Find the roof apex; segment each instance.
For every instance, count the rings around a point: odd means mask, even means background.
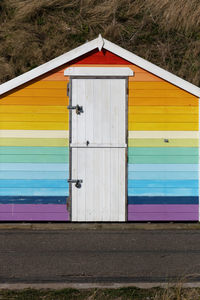
[[[0,95],[1,95],[30,81],[50,71],[91,51],[98,48],[100,52],[103,48],[117,55],[155,75],[165,80],[186,91],[200,98],[200,88],[177,76],[140,57],[105,39],[100,35],[97,38],[82,45],[62,55],[23,74],[0,85]]]

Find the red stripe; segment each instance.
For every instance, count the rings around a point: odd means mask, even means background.
[[[94,50],[82,56],[71,62],[69,63],[72,64],[120,64],[124,65],[125,64],[130,65],[130,62],[104,49],[101,51],[100,51],[97,49]]]

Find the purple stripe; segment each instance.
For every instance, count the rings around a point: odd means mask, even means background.
[[[198,205],[129,205],[128,208],[128,221],[198,221]]]
[[[155,205],[152,204],[148,205],[128,205],[128,212],[131,213],[177,213],[194,213],[198,212],[198,205],[175,205],[176,204],[168,205],[170,204],[162,205]]]
[[[5,204],[0,205],[0,221],[69,221],[69,214],[66,208],[66,205],[51,205],[46,204],[42,205],[20,204],[13,204],[15,205],[7,204]]]

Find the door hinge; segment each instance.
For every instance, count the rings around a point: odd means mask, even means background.
[[[68,83],[67,86],[67,95],[69,98],[70,94],[70,83]]]

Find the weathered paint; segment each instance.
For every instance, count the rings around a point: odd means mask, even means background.
[[[68,122],[69,118],[67,107],[69,99],[66,95],[66,87],[69,79],[64,75],[64,71],[68,66],[119,67],[130,67],[134,72],[135,76],[129,78],[128,123],[129,132],[128,181],[128,221],[151,221],[198,220],[198,98],[182,90],[137,66],[132,64],[108,51],[99,51],[95,50],[70,64],[66,64],[17,89],[12,91],[1,97],[0,108],[0,169],[3,175],[0,181],[0,220],[6,220],[65,221],[69,220],[66,203],[69,192],[67,180],[68,176]]]

